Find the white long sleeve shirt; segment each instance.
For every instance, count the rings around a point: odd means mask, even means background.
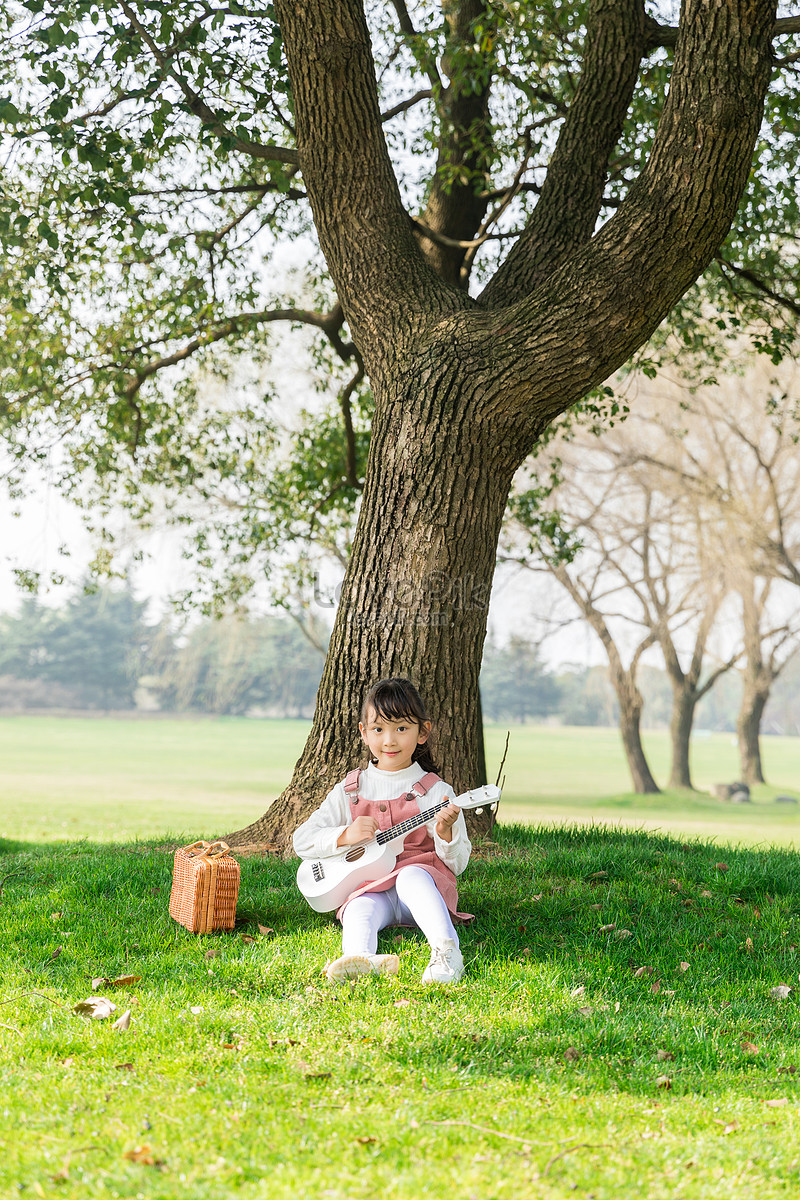
[[[337,842],[343,830],[353,822],[350,803],[341,780],[307,821],[298,827],[293,836],[294,851],[303,859],[330,857],[340,852]],[[362,773],[359,786],[359,794],[369,801],[388,801],[404,794],[426,773],[417,762],[402,771],[384,772],[371,763]],[[433,839],[437,856],[457,875],[463,872],[468,863],[472,847],[467,832],[463,814],[461,812],[451,829],[451,842],[446,842],[437,833],[435,827],[438,813],[425,826]],[[445,798],[454,799],[456,794],[446,782],[440,780],[418,801],[422,812]]]

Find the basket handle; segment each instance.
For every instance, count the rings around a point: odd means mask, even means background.
[[[207,857],[222,857],[230,854],[230,848],[227,843],[222,840],[216,840],[207,844],[204,854]]]
[[[206,856],[210,843],[203,840],[199,840],[189,845],[182,847],[182,850],[186,853],[192,856]]]

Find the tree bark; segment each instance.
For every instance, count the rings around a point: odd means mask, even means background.
[[[623,746],[631,776],[635,794],[658,794],[660,790],[652,775],[641,740],[640,725],[643,703],[643,699],[640,690],[628,681],[621,680],[614,683],[620,710],[619,722]]]
[[[670,725],[671,747],[671,767],[668,787],[676,789],[693,789],[690,767],[690,742],[696,706],[700,695],[693,687],[679,687],[673,689],[673,701]]]
[[[737,721],[737,737],[740,760],[741,780],[751,785],[765,782],[760,751],[760,729],[764,711],[770,695],[771,684],[760,684],[748,671],[745,675],[743,695]]]

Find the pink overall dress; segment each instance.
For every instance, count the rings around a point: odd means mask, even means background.
[[[400,869],[411,865],[420,866],[431,875],[450,912],[462,919],[469,919],[469,914],[461,914],[457,912],[458,896],[455,875],[436,854],[435,843],[424,824],[405,837],[394,869],[386,876],[363,885],[351,894],[337,912],[339,920],[348,902],[356,897],[369,892],[385,891],[392,887]],[[361,815],[373,817],[382,832],[420,813],[418,798],[424,796],[441,778],[431,771],[413,784],[413,790],[389,801],[369,801],[358,794],[361,770],[355,769],[346,776],[344,788],[349,800],[352,820]]]

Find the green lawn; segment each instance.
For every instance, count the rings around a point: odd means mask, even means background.
[[[468,972],[450,991],[419,983],[428,952],[417,933],[386,931],[382,948],[401,952],[401,975],[335,987],[319,971],[340,945],[336,925],[306,909],[295,887],[292,863],[244,860],[239,929],[233,934],[195,938],[167,917],[170,856],[146,846],[4,845],[0,932],[1,1195],[88,1200],[228,1200],[473,1198],[477,1200],[615,1200],[634,1193],[652,1200],[774,1200],[796,1196],[800,1186],[798,1000],[771,995],[781,985],[797,986],[800,933],[800,861],[787,851],[719,850],[651,835],[602,829],[539,830],[507,827],[470,865],[461,900],[478,918],[461,936]],[[98,991],[132,1016],[127,1032],[75,1014],[73,1006],[90,995],[93,976],[136,978]],[[258,936],[259,922],[275,934]]]
[[[770,803],[767,788],[751,808],[729,809],[700,796],[631,797],[613,730],[513,729],[503,810],[530,823],[500,826],[496,843],[479,848],[463,880],[461,903],[477,920],[461,932],[467,975],[449,991],[420,984],[428,950],[416,931],[385,931],[380,949],[401,953],[400,976],[331,987],[320,974],[325,960],[339,953],[339,927],[304,906],[290,861],[244,859],[237,931],[195,938],[168,917],[171,856],[139,839],[220,832],[257,816],[284,784],[307,731],[305,722],[13,719],[0,720],[0,1077],[2,1081],[0,1195],[87,1200],[296,1200],[416,1200],[420,1197],[487,1200],[614,1200],[633,1193],[657,1200],[779,1200],[800,1189],[800,1016],[796,989],[800,964],[800,858],[766,842],[792,842],[800,815]],[[730,737],[698,739],[695,764],[699,784],[736,775]],[[799,777],[800,743],[785,738],[767,743],[767,768],[787,791]],[[129,982],[98,989],[118,1006],[110,1020],[92,1021],[73,1012],[98,977]],[[490,771],[496,773],[506,730],[487,731]],[[648,739],[655,769],[664,772],[665,738]],[[626,823],[675,829],[678,839],[621,828]],[[720,847],[693,837],[707,827],[722,842],[763,844]],[[130,1028],[115,1032],[111,1019],[130,1009]]]
[[[228,831],[258,817],[286,783],[309,728],[305,721],[250,721],[241,719],[131,720],[32,718],[0,718],[0,836],[46,842],[82,836],[94,841],[125,841],[171,834],[189,837]],[[648,798],[633,796],[615,729],[526,727],[511,730],[502,814],[504,820],[543,823],[601,821],[734,842],[795,844],[800,826],[800,809],[775,805],[771,799],[779,790],[800,795],[800,738],[764,738],[765,765],[775,787],[759,789],[750,807],[730,808],[702,795],[667,794]],[[737,778],[736,752],[730,734],[716,734],[693,741],[694,771],[699,788]],[[645,739],[656,776],[663,779],[667,768],[667,734],[650,732]],[[488,727],[486,737],[490,776],[496,773],[505,740],[505,728]]]

